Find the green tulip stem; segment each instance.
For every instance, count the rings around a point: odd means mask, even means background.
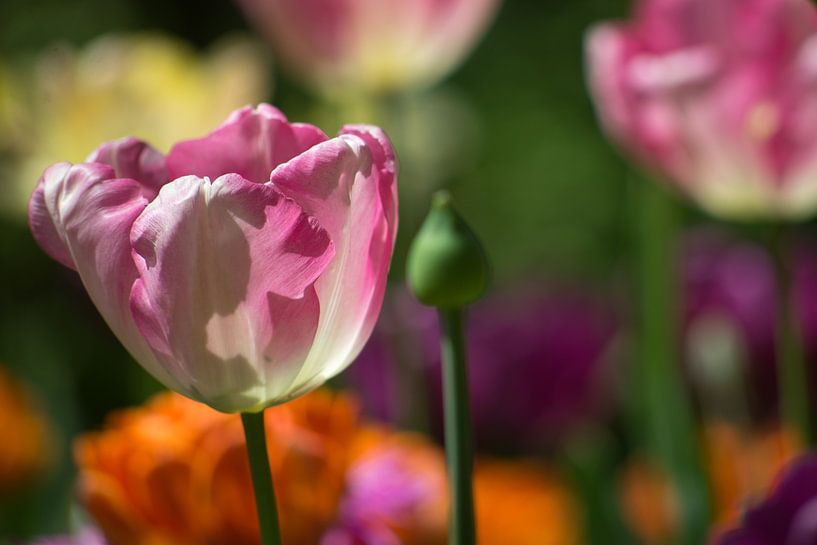
[[[810,414],[808,369],[805,360],[793,286],[793,272],[790,261],[791,256],[786,252],[783,227],[777,226],[773,231],[771,249],[774,264],[776,293],[776,356],[778,371],[780,394],[780,407],[782,419],[798,434],[804,445],[813,445],[813,430]]]
[[[241,417],[246,439],[248,456],[253,484],[262,545],[282,545],[275,494],[267,450],[264,420],[264,411],[255,413],[242,413]]]
[[[677,237],[680,227],[677,207],[669,194],[656,184],[644,179],[636,179],[635,195],[638,261],[637,293],[638,305],[638,352],[634,362],[634,382],[631,387],[633,418],[638,441],[655,462],[668,474],[678,494],[680,511],[683,521],[678,535],[670,542],[674,545],[699,545],[705,542],[710,520],[709,494],[696,437],[693,412],[684,390],[678,357],[680,347],[677,302],[678,285],[676,275]]]
[[[476,535],[472,485],[473,461],[469,392],[467,378],[467,369],[465,349],[463,339],[463,308],[452,309],[440,309],[440,319],[442,334],[441,346],[443,367],[445,444],[451,502],[449,528],[449,544],[454,545],[475,545]]]

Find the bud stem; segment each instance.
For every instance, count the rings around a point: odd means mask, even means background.
[[[282,545],[279,525],[279,521],[274,488],[267,450],[264,419],[264,411],[256,413],[242,413],[241,417],[246,439],[248,456],[253,484],[257,512],[262,545]]]
[[[810,416],[811,412],[809,400],[809,378],[804,356],[793,283],[793,268],[791,264],[792,256],[786,251],[784,226],[775,226],[772,233],[771,250],[775,273],[776,301],[776,358],[778,369],[780,396],[780,408],[782,420],[798,434],[803,445],[813,445],[813,429]]]
[[[476,541],[476,533],[472,484],[473,462],[473,450],[471,432],[470,403],[465,349],[463,339],[463,309],[440,310],[440,320],[442,335],[442,353],[444,388],[445,441],[451,502],[449,528],[449,544],[454,545],[474,545]]]

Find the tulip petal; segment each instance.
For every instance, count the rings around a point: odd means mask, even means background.
[[[128,309],[128,300],[136,272],[131,255],[129,235],[132,224],[148,203],[145,193],[150,191],[136,180],[116,178],[112,166],[99,163],[88,163],[73,165],[62,163],[48,168],[43,175],[30,203],[30,224],[35,237],[42,247],[60,262],[77,270],[90,297],[111,329],[132,355],[160,380],[172,387],[177,385],[158,364],[136,327]]]
[[[481,36],[497,10],[499,0],[237,0],[249,20],[267,34],[274,44],[277,58],[302,78],[327,94],[352,90],[379,93],[429,86],[459,64]]]
[[[265,183],[275,167],[302,153],[318,143],[327,140],[326,135],[316,127],[307,124],[289,123],[282,113],[271,105],[261,104],[258,108],[246,107],[233,113],[223,125],[206,137],[177,143],[166,158],[171,179],[189,175],[214,179],[225,174],[234,173],[256,183]]]
[[[684,184],[690,177],[689,153],[685,147],[677,145],[683,134],[686,114],[682,115],[677,106],[673,89],[688,86],[696,80],[706,78],[714,69],[714,62],[705,50],[689,50],[672,58],[643,53],[625,25],[601,24],[592,28],[587,36],[588,80],[599,117],[606,131],[623,146],[653,168],[657,167],[670,174],[677,183]]]
[[[28,212],[30,225],[34,238],[50,257],[67,267],[76,270],[76,266],[63,238],[60,232],[55,224],[46,201],[46,194],[45,190],[46,180],[62,180],[72,165],[68,163],[58,163],[47,168],[41,177],[35,190],[29,202]],[[56,203],[52,203],[52,208],[56,207]]]
[[[147,144],[131,137],[121,139],[103,144],[91,153],[85,163],[99,163],[110,166],[113,170],[112,174],[99,169],[94,172],[106,172],[108,178],[132,179],[138,182],[142,193],[147,200],[152,199],[167,179],[163,156]],[[59,230],[55,224],[45,200],[45,177],[52,181],[62,180],[72,165],[68,163],[59,163],[48,168],[41,178],[29,204],[29,215],[31,227],[37,241],[53,259],[72,269],[77,268]],[[59,207],[58,202],[51,202],[51,210],[56,211]],[[56,197],[60,192],[51,192],[52,197]]]
[[[139,275],[131,294],[131,309],[138,326],[159,359],[188,385],[187,394],[227,413],[282,401],[308,353],[317,330],[320,307],[313,285],[332,260],[335,249],[324,229],[299,206],[267,184],[256,184],[232,173],[212,181],[189,175],[167,184],[134,224],[130,238]]]
[[[357,355],[370,334],[381,306],[397,227],[396,160],[391,145],[382,131],[373,127],[356,126],[345,128],[339,137],[317,145],[308,152],[277,168],[271,175],[271,184],[297,202],[325,228],[335,245],[337,254],[331,266],[318,280],[315,285],[321,308],[320,321],[313,348],[296,382],[299,394],[309,390],[345,368]]]
[[[165,166],[165,160],[162,154],[146,143],[132,137],[127,137],[114,141],[105,143],[100,146],[89,155],[86,161],[106,164],[112,167],[117,178],[128,178],[139,181],[145,189],[146,197],[150,200],[156,195],[163,184],[169,180]]]

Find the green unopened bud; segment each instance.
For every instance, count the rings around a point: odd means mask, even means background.
[[[485,253],[475,234],[453,207],[451,196],[448,192],[439,192],[433,196],[431,209],[410,247],[407,265],[407,278],[409,286],[419,301],[426,305],[446,309],[459,308],[475,301],[485,293],[488,283],[489,267]]]

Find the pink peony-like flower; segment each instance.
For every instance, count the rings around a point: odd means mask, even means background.
[[[323,535],[320,545],[443,545],[445,537],[448,498],[445,477],[445,464],[443,453],[435,448],[422,437],[409,434],[389,435],[387,430],[373,427],[365,434],[361,434],[356,448],[359,452],[347,471],[345,492],[339,506],[337,523]]]
[[[603,23],[592,29],[587,40],[588,74],[598,113],[608,133],[640,161],[662,173],[711,213],[737,219],[806,217],[817,210],[817,12],[808,0],[637,0],[633,20],[620,24]]]
[[[375,126],[346,126],[331,140],[315,126],[290,122],[272,105],[239,109],[207,137],[177,143],[166,157],[133,137],[103,144],[82,164],[59,163],[46,169],[30,201],[30,224],[36,240],[52,257],[79,273],[88,293],[115,334],[139,363],[168,387],[224,412],[250,411],[286,401],[313,389],[348,366],[368,339],[381,306],[397,225],[396,161],[389,139]]]
[[[442,78],[467,55],[486,28],[496,11],[499,0],[237,0],[252,23],[258,26],[272,41],[281,60],[294,72],[307,81],[326,92],[339,92],[351,88],[375,91],[391,91],[429,85]]]

